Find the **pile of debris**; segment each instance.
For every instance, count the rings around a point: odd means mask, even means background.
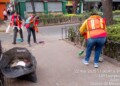
[[[0,69],[0,86],[5,86],[3,85],[4,81],[4,77]],[[2,51],[1,40],[0,42],[0,61],[1,59],[2,55]]]
[[[4,76],[8,78],[15,78],[28,80],[34,82],[38,81],[37,80],[36,73],[36,65],[37,63],[35,58],[26,48],[22,48],[16,47],[14,48],[13,48],[9,50],[4,53],[3,54],[0,61],[0,65],[1,71]]]

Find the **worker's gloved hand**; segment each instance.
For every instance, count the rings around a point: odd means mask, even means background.
[[[82,35],[84,36],[88,34],[86,33],[85,31]]]
[[[85,32],[81,35],[83,35],[86,40],[87,38],[87,33]]]

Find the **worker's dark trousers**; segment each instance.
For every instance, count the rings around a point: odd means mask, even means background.
[[[17,33],[18,31],[20,35],[20,37],[23,41],[23,33],[21,27],[19,31],[17,27],[14,27],[14,32],[13,43],[16,43]]]
[[[36,43],[36,36],[34,28],[29,27],[27,30],[28,32],[28,44],[30,44],[31,32],[33,36],[34,43]]]

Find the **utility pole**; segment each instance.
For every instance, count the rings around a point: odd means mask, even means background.
[[[35,7],[34,0],[31,0],[32,10],[33,10],[33,14],[36,14]]]

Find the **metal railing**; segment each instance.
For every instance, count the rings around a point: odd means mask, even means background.
[[[74,25],[70,26],[64,27],[61,29],[62,39],[65,40],[71,41],[75,44],[73,45],[82,45],[83,41],[84,38],[80,35],[79,30],[79,25]],[[119,46],[120,48],[120,43],[110,40],[107,40],[107,42],[104,49],[103,50],[103,54],[107,56],[117,60],[118,61],[120,61],[120,50]]]
[[[62,36],[62,40],[65,40],[63,39],[68,40],[74,42],[75,46],[77,43],[78,45],[82,43],[83,39],[84,38],[80,35],[79,30],[79,26],[81,25],[70,25],[72,26],[67,26],[62,28],[61,31]],[[81,39],[82,39],[82,40],[81,41]]]

